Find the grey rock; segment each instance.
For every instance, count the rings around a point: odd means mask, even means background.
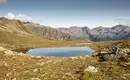
[[[94,55],[98,56],[101,60],[107,60],[116,61],[127,62],[127,65],[130,61],[129,59],[130,57],[130,47],[129,49],[130,45],[130,41],[119,41],[121,42],[117,42],[111,45],[100,50],[95,52]],[[124,66],[126,64],[125,62]]]
[[[125,25],[115,25],[117,26],[109,27],[100,27],[102,26],[91,29],[89,29],[89,28],[85,26],[86,27],[76,27],[76,26],[68,28],[59,28],[60,31],[64,33],[68,33],[72,35],[73,36],[79,37],[82,38],[80,37],[84,38],[83,37],[88,39],[91,40],[95,41],[106,40],[117,40],[128,39],[130,36],[130,27]]]
[[[71,40],[71,38],[72,36],[67,33],[63,33],[57,29],[56,28],[52,28],[48,26],[45,26],[38,24],[30,22],[23,22],[24,26],[25,24],[29,29],[31,31],[35,33],[37,33],[41,35],[45,36],[51,39],[65,40]]]

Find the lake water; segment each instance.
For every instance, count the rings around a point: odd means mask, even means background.
[[[58,47],[54,48],[41,48],[31,49],[26,53],[29,54],[37,56],[50,56],[63,57],[67,57],[78,56],[90,54],[94,52],[95,50],[92,49],[88,47]]]

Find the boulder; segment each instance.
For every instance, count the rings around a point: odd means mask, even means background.
[[[95,68],[94,66],[90,66],[83,71],[87,72],[85,71],[92,72],[98,72],[98,68]]]

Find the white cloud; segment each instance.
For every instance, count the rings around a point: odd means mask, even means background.
[[[9,19],[15,19],[25,22],[29,21],[32,22],[33,21],[31,17],[24,15],[21,14],[15,15],[11,13],[8,13],[5,17]]]
[[[18,15],[16,15],[15,18],[16,19],[26,22],[28,21],[32,21],[32,18],[28,16],[20,14]]]
[[[10,19],[14,19],[15,17],[15,15],[11,13],[8,13],[6,17],[6,18]]]

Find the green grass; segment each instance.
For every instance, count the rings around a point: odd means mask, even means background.
[[[28,47],[32,48],[33,47],[39,47],[44,46],[42,47],[54,45],[59,45],[59,43],[56,43],[56,40],[55,42],[52,40],[47,39],[46,37],[42,37],[38,35],[29,35],[23,36],[25,35],[21,36],[23,35],[17,35],[12,33],[0,31],[0,38],[1,36],[0,41],[1,44],[15,45],[16,49],[18,47],[26,47],[24,48]]]
[[[14,50],[19,49],[16,51],[20,50],[21,51],[23,49],[27,50],[25,49],[28,48],[26,49],[31,48],[46,47],[53,47],[68,46],[88,46],[86,45],[75,45],[78,43],[85,43],[89,41],[85,40],[69,41],[64,41],[51,39],[47,37],[41,36],[37,34],[32,34],[34,33],[27,35],[21,35],[14,33],[16,34],[12,33],[3,31],[0,31],[0,43],[1,47],[3,43],[4,44],[7,46],[3,46],[12,50]]]

